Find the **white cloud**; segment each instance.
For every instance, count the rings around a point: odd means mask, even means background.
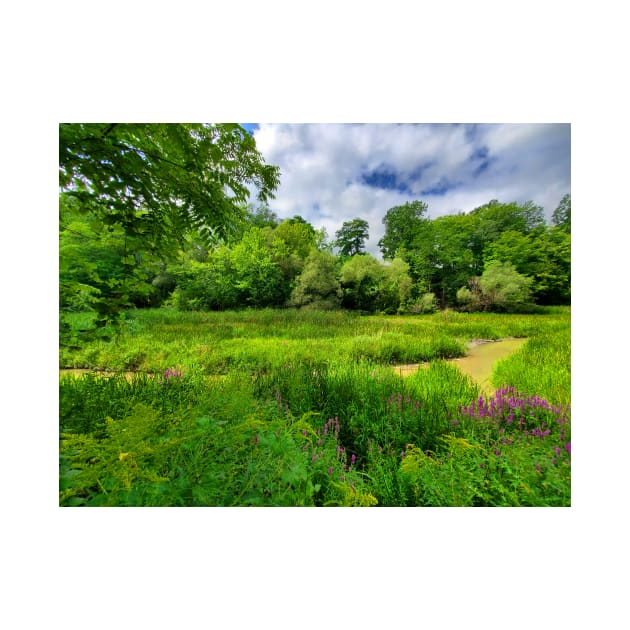
[[[318,228],[325,227],[331,239],[344,222],[358,217],[368,220],[370,237],[367,246],[371,253],[379,255],[377,243],[384,230],[382,219],[389,208],[416,199],[427,202],[431,218],[459,210],[469,211],[493,199],[506,202],[531,200],[544,207],[546,216],[550,217],[563,194],[570,191],[570,126],[536,124],[452,125],[368,124],[262,124],[255,132],[256,145],[268,162],[281,168],[281,184],[270,206],[282,218],[299,214]],[[431,194],[432,189],[449,186],[445,194]],[[364,179],[372,174],[371,186]]]

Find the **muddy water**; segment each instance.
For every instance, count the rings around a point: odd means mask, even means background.
[[[95,371],[97,370],[74,368],[69,369],[59,369],[59,376],[72,375],[78,377],[84,374],[92,374],[104,377],[112,377],[118,375],[124,375],[127,381],[131,381],[134,376],[138,374],[137,372],[117,372],[101,370]]]
[[[522,347],[527,340],[523,338],[508,338],[497,341],[489,340],[475,340],[470,342],[468,348],[468,354],[464,357],[447,360],[448,362],[456,366],[478,384],[483,392],[487,394],[494,394],[494,388],[490,382],[492,371],[496,362],[508,356]],[[59,369],[59,375],[71,374],[77,376],[88,373],[97,374],[104,377],[109,377],[122,373],[128,381],[132,380],[136,372],[121,372],[95,371],[87,369]],[[427,367],[429,363],[408,364],[393,366],[402,376],[406,376],[423,367]]]
[[[456,366],[465,374],[471,377],[474,382],[479,385],[483,392],[491,395],[495,389],[491,384],[490,380],[493,368],[497,361],[506,357],[521,348],[527,339],[522,338],[507,338],[496,341],[477,340],[470,342],[468,354],[464,357],[448,360],[448,362]],[[402,365],[394,367],[402,376],[406,376],[429,364],[420,364]]]

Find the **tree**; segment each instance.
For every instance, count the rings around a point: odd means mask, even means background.
[[[367,221],[359,218],[354,219],[343,223],[341,228],[335,233],[336,239],[335,244],[341,256],[348,257],[365,252],[365,242],[369,237],[368,231],[369,225]]]
[[[118,224],[129,234],[142,236],[149,248],[160,249],[179,242],[186,230],[196,226],[225,236],[243,213],[242,205],[249,199],[248,184],[257,187],[259,200],[264,203],[271,197],[279,182],[279,168],[265,164],[252,136],[237,124],[79,124],[59,125],[59,165],[60,187],[64,194],[77,200],[84,212],[93,214],[109,225]]]
[[[250,186],[257,188],[259,200],[264,203],[271,198],[279,182],[279,168],[265,164],[252,136],[237,124],[171,124],[73,123],[59,125],[59,181],[62,204],[72,205],[79,212],[92,216],[98,229],[119,226],[126,236],[140,239],[145,251],[171,256],[181,246],[186,233],[195,229],[209,243],[213,236],[226,237],[242,220]],[[97,325],[103,325],[121,309],[129,305],[128,293],[122,289],[117,301],[109,298],[109,313],[97,319]],[[124,257],[125,275],[131,276],[134,263],[129,257]]]
[[[412,282],[409,272],[409,265],[403,260],[399,258],[395,258],[390,262],[381,266],[381,275],[378,294],[375,301],[375,306],[379,311],[392,314],[404,309],[411,296],[412,286]]]
[[[570,234],[558,226],[543,231],[524,234],[510,230],[503,232],[501,236],[487,247],[484,253],[486,267],[494,262],[510,262],[517,272],[532,279],[532,292],[537,304],[564,304],[570,301]]]
[[[343,306],[347,308],[371,311],[375,311],[375,301],[379,292],[379,286],[383,277],[382,267],[376,259],[369,254],[351,256],[343,264],[340,271],[340,281],[343,291]]]
[[[424,216],[428,208],[427,204],[418,200],[412,202],[408,202],[401,206],[397,206],[388,210],[382,221],[386,228],[384,236],[380,239],[378,244],[385,259],[393,259],[402,248],[408,251],[415,250],[418,244],[417,239],[423,228],[429,221]]]
[[[457,292],[457,299],[468,310],[514,311],[530,306],[530,289],[532,280],[518,273],[510,263],[493,262],[486,269],[481,276],[473,278],[469,282],[469,288],[463,287]]]
[[[458,288],[467,283],[470,278],[481,273],[484,269],[481,265],[476,263],[472,249],[474,242],[474,218],[467,214],[461,213],[436,218],[431,224],[433,234],[431,264],[428,277],[430,289],[438,296],[442,307],[455,301]]]
[[[289,304],[298,307],[307,307],[327,310],[339,307],[342,293],[339,282],[336,276],[336,258],[330,253],[313,249],[306,260],[304,269],[296,281]]]
[[[552,221],[553,225],[558,227],[564,231],[570,234],[571,230],[571,194],[565,194],[561,200],[558,206],[554,211],[552,215]]]
[[[159,274],[163,265],[159,259],[145,251],[141,239],[126,235],[118,225],[105,230],[93,216],[80,214],[71,205],[60,203],[59,257],[60,305],[63,310],[95,310],[98,317],[107,318],[110,310],[118,301],[122,293],[129,302],[138,306],[156,305],[160,299],[160,294],[152,283],[152,278]]]

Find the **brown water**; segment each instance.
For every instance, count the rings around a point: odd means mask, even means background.
[[[471,377],[474,382],[479,385],[482,391],[487,394],[493,394],[495,389],[491,384],[490,380],[495,363],[520,349],[527,339],[521,338],[507,338],[498,341],[488,340],[475,340],[470,342],[468,353],[465,357],[451,359],[447,361],[456,366],[465,374]],[[90,373],[105,377],[111,377],[117,374],[123,374],[128,381],[132,380],[136,372],[120,372],[98,371],[87,369],[59,369],[59,375],[71,374],[75,376]],[[407,376],[421,368],[428,367],[429,363],[418,363],[393,366],[402,376]]]
[[[507,338],[496,341],[477,340],[470,342],[468,354],[464,357],[447,360],[448,362],[456,366],[465,374],[471,377],[474,382],[479,385],[482,391],[487,394],[492,394],[495,390],[490,381],[494,366],[497,361],[506,357],[520,349],[527,340],[523,338]],[[411,364],[395,366],[396,370],[403,376],[407,376],[422,367],[426,367],[428,363],[421,364]]]
[[[135,375],[140,374],[137,372],[119,372],[100,370],[96,370],[77,368],[70,368],[66,369],[59,369],[59,376],[67,375],[71,375],[78,377],[84,374],[92,374],[107,378],[123,374],[127,381],[131,381]]]

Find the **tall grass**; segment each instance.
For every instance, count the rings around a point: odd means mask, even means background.
[[[62,377],[60,383],[60,505],[392,505],[570,505],[570,339],[568,310],[535,316],[444,314],[416,317],[359,317],[342,313],[271,311],[220,313],[178,313],[156,310],[137,313],[124,334],[109,342],[96,342],[62,355],[61,360],[77,364],[90,355],[99,367],[124,369],[132,358],[146,373],[131,378]],[[492,380],[501,389],[494,397],[484,398],[476,386],[442,358],[463,352],[468,339],[527,335],[528,341],[519,352],[499,363]],[[389,363],[431,359],[431,365],[403,379]]]

